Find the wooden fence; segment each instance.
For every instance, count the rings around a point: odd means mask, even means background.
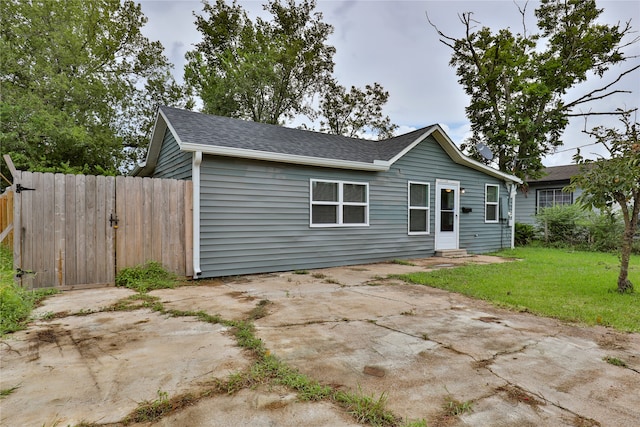
[[[0,197],[0,245],[10,249],[13,247],[13,224],[14,194],[11,188],[7,188],[4,193]]]
[[[116,274],[122,269],[151,261],[159,261],[167,269],[181,276],[192,276],[192,185],[190,181],[128,177],[111,177],[22,172],[18,171],[14,179],[14,264],[22,285],[29,288],[54,287],[65,289],[81,286],[114,283]]]

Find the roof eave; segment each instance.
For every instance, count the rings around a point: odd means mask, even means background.
[[[208,145],[183,142],[179,144],[181,150],[191,152],[202,152],[203,154],[259,160],[313,166],[333,168],[348,169],[368,171],[385,171],[389,169],[390,163],[386,161],[376,160],[370,163],[338,159],[323,158],[280,153],[229,147]]]
[[[430,135],[433,137],[455,163],[466,166],[502,180],[513,183],[522,184],[523,182],[520,178],[497,170],[485,165],[466,156],[460,150],[439,125],[435,125],[428,129],[422,134],[411,144],[389,161],[390,165],[394,163],[402,157]]]
[[[156,167],[167,126],[168,121],[161,109],[158,109],[154,126],[148,149],[146,158],[144,163],[137,165],[131,173],[132,176],[148,177],[152,175]]]

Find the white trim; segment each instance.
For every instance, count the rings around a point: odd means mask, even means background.
[[[368,182],[345,181],[339,180],[315,179],[311,178],[309,182],[309,226],[312,228],[324,228],[347,227],[369,227],[369,186]],[[338,200],[334,202],[318,201],[313,201],[313,184],[316,182],[322,182],[336,184],[338,185]],[[337,210],[337,223],[321,223],[319,224],[313,223],[313,205],[320,205],[335,206]],[[365,186],[365,192],[366,202],[344,202],[343,186],[346,184]],[[363,206],[365,209],[365,223],[344,223],[343,212],[344,206]]]
[[[412,181],[407,181],[407,229],[408,235],[430,235],[430,216],[431,212],[430,197],[430,183],[426,182]],[[427,187],[427,206],[423,207],[415,206],[416,207],[411,206],[411,185],[423,185]],[[410,230],[411,224],[410,217],[412,209],[417,210],[426,210],[426,231],[422,231],[418,232]]]
[[[200,265],[200,176],[201,174],[202,152],[197,151],[193,153],[192,168],[193,196],[193,261],[194,279],[197,279],[202,272]]]
[[[262,151],[229,147],[217,146],[208,146],[200,144],[182,143],[180,149],[186,151],[201,151],[206,154],[260,160],[314,166],[354,170],[377,171],[384,171],[388,170],[390,166],[389,162],[377,160],[372,163],[314,157]]]
[[[500,206],[500,186],[497,184],[485,184],[484,210],[485,223],[499,223],[500,219],[499,204]],[[489,187],[495,187],[497,191],[496,194],[496,202],[490,202],[487,200],[488,190]],[[487,206],[495,206],[495,210],[496,216],[495,220],[487,220]]]
[[[515,203],[517,190],[517,186],[514,184],[508,184],[508,191],[510,198],[511,204],[511,208],[509,214],[509,225],[511,229],[511,238],[510,245],[511,249],[515,249]]]
[[[434,198],[435,198],[435,210],[434,250],[459,249],[459,222],[460,214],[459,216],[460,206],[460,182],[451,180],[441,179],[436,179]],[[440,244],[439,234],[444,233],[440,231],[440,208],[441,210],[440,201],[440,191],[441,187],[449,187],[454,188],[455,192],[454,209],[454,222],[455,244],[455,248],[441,247]]]

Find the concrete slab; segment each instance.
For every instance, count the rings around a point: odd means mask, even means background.
[[[246,319],[258,302],[268,299],[265,316],[255,321],[256,333],[271,353],[308,376],[334,388],[387,399],[387,408],[405,420],[425,419],[432,426],[640,426],[640,334],[623,334],[603,327],[585,328],[527,314],[498,309],[484,302],[439,290],[386,279],[387,275],[474,263],[505,262],[497,258],[472,256],[468,258],[411,260],[412,265],[387,263],[318,270],[228,278],[170,290],[152,291],[167,309],[202,311],[231,320]],[[0,339],[1,390],[18,387],[0,402],[0,424],[9,426],[90,423],[119,423],[141,402],[155,400],[160,390],[170,397],[197,390],[214,378],[227,379],[229,374],[246,369],[252,362],[250,353],[242,351],[224,327],[201,322],[192,317],[172,318],[144,309],[127,312],[88,313],[107,307],[134,292],[117,287],[66,292],[47,300],[35,313],[40,317],[28,329]],[[210,395],[147,426],[218,426],[236,425],[279,426],[358,426],[343,409],[329,402],[300,402],[291,390],[267,384],[242,390],[232,395]],[[442,408],[449,399],[468,403],[472,409],[454,418]],[[624,361],[628,367],[616,367],[602,360],[612,356]]]
[[[82,316],[74,316],[50,322],[36,322],[28,330],[16,333],[0,342],[0,357],[2,361],[1,389],[18,388],[0,402],[0,426],[73,425],[83,422],[110,423],[119,421],[136,408],[139,402],[156,399],[159,389],[171,396],[188,391],[199,381],[216,377],[225,379],[230,373],[249,366],[249,361],[223,326],[199,322],[192,318],[171,318],[146,310],[129,312],[105,312]],[[77,299],[73,291],[58,297],[57,305],[69,294],[72,306]]]

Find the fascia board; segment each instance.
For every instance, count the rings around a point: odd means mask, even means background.
[[[261,151],[237,148],[178,142],[181,150],[193,152],[200,151],[204,154],[224,156],[287,163],[332,168],[372,171],[384,171],[388,170],[390,166],[389,162],[377,160],[371,163],[313,157]]]
[[[135,167],[131,174],[131,175],[144,177],[151,176],[156,167],[163,141],[168,121],[163,112],[159,109],[156,118],[145,162]]]

